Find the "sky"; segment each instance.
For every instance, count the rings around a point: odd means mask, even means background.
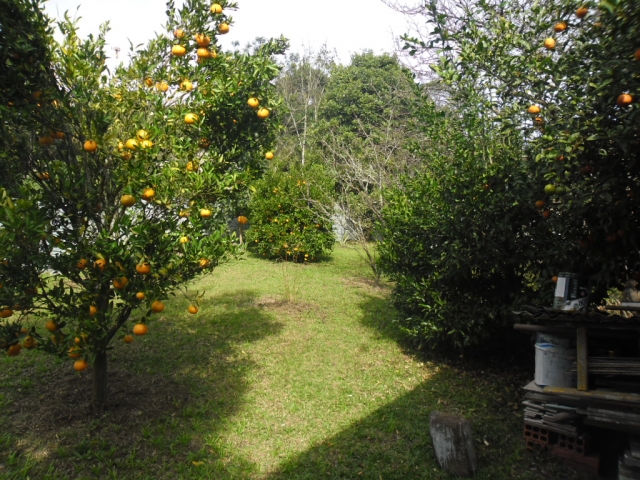
[[[237,41],[243,46],[257,37],[271,38],[283,35],[289,39],[292,52],[301,52],[306,48],[317,50],[326,43],[330,50],[336,50],[340,63],[348,63],[352,54],[368,49],[378,53],[394,51],[394,40],[408,30],[407,22],[403,15],[392,10],[379,0],[349,0],[320,2],[308,0],[237,0],[239,9],[232,13],[235,24],[228,35],[220,37],[223,48],[230,48],[232,42]],[[79,4],[80,32],[82,36],[97,32],[100,24],[108,20],[112,31],[107,35],[108,53],[115,57],[114,47],[120,47],[120,61],[129,49],[129,38],[135,46],[146,41],[162,30],[165,22],[165,0],[48,0],[45,4],[45,10],[51,18],[60,18],[67,9],[73,18]],[[116,63],[115,58],[108,63],[113,67]],[[176,0],[176,7],[182,3]]]

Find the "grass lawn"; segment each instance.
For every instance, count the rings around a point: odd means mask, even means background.
[[[372,287],[365,266],[352,249],[338,247],[332,257],[311,265],[278,264],[249,256],[220,267],[192,288],[207,291],[197,316],[185,312],[189,302],[180,296],[168,301],[166,310],[150,326],[150,333],[128,345],[118,341],[109,355],[111,406],[105,417],[97,418],[89,414],[90,372],[74,373],[71,361],[54,359],[36,352],[25,352],[16,358],[0,357],[0,478],[278,479],[352,478],[357,479],[450,479],[437,468],[429,437],[429,412],[439,410],[462,414],[473,420],[481,479],[524,478],[573,478],[574,474],[548,457],[525,452],[522,436],[521,387],[534,372],[509,367],[493,370],[471,364],[467,367],[427,358],[406,348],[391,322],[395,314],[388,301],[390,287]]]

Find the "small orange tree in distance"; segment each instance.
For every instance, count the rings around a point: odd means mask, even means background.
[[[24,15],[38,21],[43,45],[34,63],[27,41],[12,42],[3,52],[14,60],[0,77],[2,118],[0,148],[2,165],[16,165],[0,194],[0,347],[14,357],[23,349],[37,348],[73,360],[78,372],[92,366],[94,410],[101,412],[107,403],[107,351],[112,340],[119,338],[130,344],[134,336],[147,334],[149,320],[164,309],[164,301],[176,288],[210,269],[234,251],[237,245],[226,229],[237,199],[245,194],[246,186],[263,171],[264,155],[274,140],[272,81],[280,71],[272,56],[285,52],[285,39],[265,41],[249,52],[221,52],[217,35],[234,30],[229,12],[237,7],[234,3],[186,0],[180,10],[168,2],[167,34],[159,35],[142,50],[133,51],[130,64],[109,72],[105,65],[105,27],[97,37],[79,40],[75,23],[67,18],[58,24],[65,40],[57,44],[39,5],[19,7]],[[266,112],[259,115],[246,101],[255,97]],[[36,317],[47,317],[46,330],[37,327]],[[31,70],[39,74],[18,76]]]

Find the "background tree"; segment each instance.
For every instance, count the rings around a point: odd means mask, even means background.
[[[104,27],[98,36],[79,40],[75,24],[67,19],[58,24],[65,41],[56,44],[48,30],[43,37],[47,52],[40,70],[56,72],[42,84],[3,88],[17,96],[1,125],[5,160],[20,167],[16,190],[3,190],[0,212],[0,307],[0,342],[10,356],[32,347],[75,360],[74,369],[81,371],[93,365],[93,406],[100,412],[107,402],[107,350],[114,337],[130,342],[133,334],[146,335],[151,314],[164,310],[162,301],[184,284],[208,270],[234,251],[234,242],[225,225],[234,214],[234,202],[261,171],[265,151],[273,139],[272,121],[268,118],[275,104],[271,82],[280,71],[271,56],[284,51],[285,41],[267,41],[254,54],[220,52],[217,37],[229,30],[232,21],[227,12],[237,7],[232,3],[209,5],[200,0],[187,0],[179,10],[168,2],[167,35],[159,35],[134,55],[129,66],[120,66],[112,76],[105,66]],[[30,17],[42,19],[40,2],[15,4]],[[48,319],[46,336],[35,320],[40,316]],[[2,70],[0,85],[11,85],[11,81]],[[134,315],[136,326],[128,322]]]
[[[354,55],[349,66],[339,66],[334,69],[327,85],[325,100],[320,112],[320,120],[313,134],[321,153],[322,161],[335,180],[335,203],[331,206],[322,206],[325,216],[339,224],[350,240],[356,242],[378,282],[381,273],[377,263],[374,228],[375,222],[379,220],[385,202],[383,192],[386,188],[399,187],[402,175],[409,175],[422,162],[413,153],[420,144],[422,137],[413,121],[416,105],[420,97],[419,87],[414,83],[412,74],[389,55],[375,55],[371,52]]]

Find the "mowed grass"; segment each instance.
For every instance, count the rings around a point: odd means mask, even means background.
[[[476,478],[568,478],[574,474],[547,458],[526,453],[522,439],[521,387],[532,373],[507,367],[498,372],[435,361],[406,348],[392,321],[396,315],[389,302],[390,286],[374,287],[367,277],[367,271],[354,249],[339,247],[331,257],[310,265],[278,264],[251,256],[221,266],[190,289],[207,291],[196,316],[186,312],[189,301],[179,295],[168,301],[166,310],[150,326],[150,333],[128,345],[118,341],[110,354],[110,384],[112,404],[104,418],[93,417],[87,407],[90,397],[90,374],[73,372],[71,361],[53,359],[38,352],[25,352],[17,358],[0,357],[0,478],[297,479],[336,478],[396,479],[451,478],[437,468],[429,434],[429,414],[433,409],[461,414],[473,420],[480,471]]]

